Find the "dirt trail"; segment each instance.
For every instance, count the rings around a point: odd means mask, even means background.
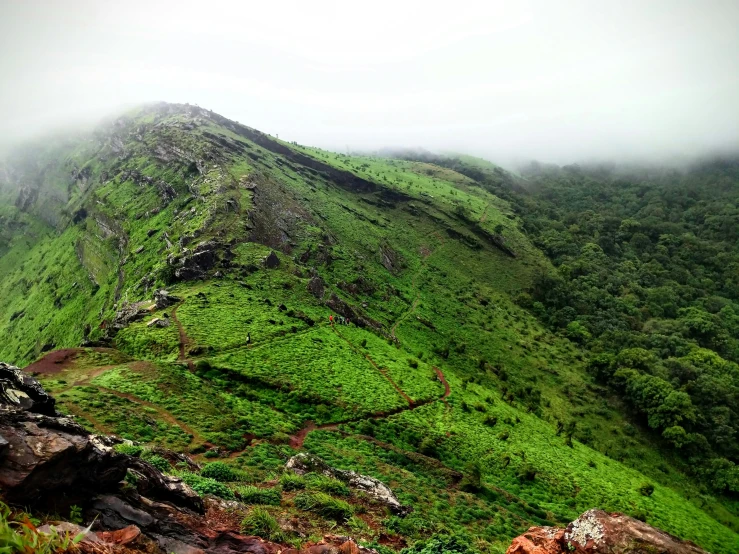
[[[193,441],[200,442],[206,442],[201,435],[191,427],[177,419],[171,414],[158,405],[139,398],[134,395],[105,387],[97,386],[100,390],[116,396],[155,410],[158,415],[167,423],[181,428],[187,434],[192,435]]]
[[[382,419],[407,411],[413,410],[440,400],[444,402],[451,393],[450,388],[440,368],[434,367],[438,377],[444,386],[445,390],[442,396],[417,403],[409,403],[409,405],[393,410],[372,415],[353,418],[340,422],[320,425],[316,425],[311,421],[307,421],[301,429],[290,437],[290,447],[297,449],[302,448],[306,438],[309,433],[316,430],[328,430],[333,431],[338,430],[339,425],[370,419],[377,420]]]
[[[479,221],[480,223],[484,223],[487,219],[487,215],[488,209],[490,206],[490,204],[486,204],[485,208],[481,216]]]
[[[179,351],[178,360],[181,361],[186,362],[190,371],[194,371],[194,363],[190,360],[186,358],[185,351],[186,347],[191,342],[185,331],[183,326],[176,314],[177,309],[183,304],[181,303],[172,308],[172,318],[177,325],[179,337]]]
[[[376,369],[380,372],[383,376],[395,389],[407,402],[412,407],[415,403],[397,384],[387,372],[386,368],[381,368],[369,355],[365,354],[359,350],[345,337],[339,332],[335,326],[331,326],[336,334],[346,342],[354,352],[362,356]]]

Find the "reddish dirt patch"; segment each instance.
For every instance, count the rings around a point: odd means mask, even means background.
[[[190,344],[190,340],[176,314],[177,308],[182,304],[180,303],[172,309],[172,318],[175,322],[177,326],[179,335],[179,351],[178,360],[186,362],[190,371],[194,371],[195,369],[194,363],[190,360],[186,358],[186,346]]]
[[[24,371],[28,373],[53,374],[57,373],[72,366],[76,358],[86,350],[82,348],[70,348],[51,351],[43,357],[24,368]],[[96,352],[114,352],[114,349],[97,347],[92,349]]]
[[[443,393],[442,399],[446,399],[450,394],[450,387],[444,376],[442,371],[437,367],[434,367],[435,372],[436,372],[439,379],[444,386],[445,390],[444,395]]]
[[[47,354],[35,362],[24,368],[25,372],[32,373],[53,374],[61,371],[66,368],[70,367],[72,363],[83,350],[80,348],[72,348],[70,349],[63,349],[54,351]]]

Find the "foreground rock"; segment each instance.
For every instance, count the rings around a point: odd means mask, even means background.
[[[336,469],[330,466],[320,458],[306,453],[300,453],[288,460],[285,467],[289,470],[300,475],[313,472],[337,479],[345,483],[350,487],[364,492],[386,506],[397,515],[404,516],[411,512],[412,508],[401,504],[391,489],[381,481],[372,477],[359,474],[353,471]]]
[[[682,541],[641,521],[619,513],[610,513],[600,510],[588,510],[564,529],[549,527],[532,527],[525,533],[515,539],[507,550],[505,554],[616,554],[639,553],[680,554],[708,554],[689,541]]]
[[[255,537],[241,536],[236,528],[210,525],[210,521],[223,521],[222,513],[234,508],[209,499],[205,501],[180,479],[164,474],[144,460],[116,452],[113,447],[119,440],[112,437],[92,435],[71,419],[56,413],[54,399],[46,393],[38,382],[15,367],[0,363],[0,485],[4,502],[48,513],[69,513],[72,505],[81,506],[85,524],[94,524],[80,544],[81,552],[131,552],[193,554],[230,554],[234,553],[277,554],[283,547]],[[78,535],[84,528],[65,522],[42,527],[41,532],[55,531]],[[181,455],[170,453],[178,462]],[[198,467],[189,460],[190,467]]]
[[[39,383],[16,367],[0,361],[0,405],[9,410],[26,410],[36,413],[47,415],[56,415],[55,399],[45,392]]]

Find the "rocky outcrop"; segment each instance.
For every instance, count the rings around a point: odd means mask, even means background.
[[[8,410],[23,410],[39,414],[52,416],[56,414],[54,398],[47,394],[38,382],[23,372],[17,367],[0,362],[0,405]]]
[[[145,302],[137,302],[133,303],[126,303],[122,305],[115,315],[112,325],[112,330],[117,331],[126,327],[131,323],[143,319],[150,312],[144,307],[149,303]]]
[[[380,331],[382,331],[382,325],[378,322],[361,314],[350,305],[334,293],[332,293],[328,300],[325,302],[327,306],[340,315],[350,319],[351,322],[360,327],[371,327]]]
[[[192,251],[186,252],[185,256],[178,260],[173,260],[173,264],[178,266],[175,270],[175,278],[182,280],[189,280],[202,279],[206,276],[206,272],[214,267],[218,263],[217,246],[214,241],[205,241],[198,244]]]
[[[279,258],[274,251],[271,251],[269,255],[263,259],[263,263],[265,267],[269,269],[273,269],[279,267],[280,263],[280,259]]]
[[[167,290],[163,289],[159,289],[154,292],[153,299],[157,309],[162,309],[170,306],[180,301],[180,298],[170,294]]]
[[[683,541],[643,522],[619,513],[610,513],[595,509],[587,511],[565,528],[541,527],[532,527],[526,533],[514,539],[505,554],[622,554],[642,552],[646,553],[675,554],[708,554],[690,541]]]
[[[114,452],[107,439],[90,434],[71,419],[59,416],[54,409],[54,399],[45,392],[38,382],[13,366],[2,364],[3,396],[0,400],[0,434],[4,447],[0,453],[0,487],[6,501],[32,506],[36,505],[51,506],[61,499],[68,502],[71,497],[89,497],[101,491],[117,489],[120,481],[125,477],[128,457]]]
[[[325,291],[325,285],[323,280],[319,275],[314,275],[310,280],[307,286],[308,291],[316,298],[320,300],[323,298]]]
[[[395,514],[404,516],[411,512],[412,508],[402,505],[389,487],[379,480],[369,476],[359,474],[353,471],[334,468],[321,459],[313,455],[305,453],[300,453],[288,460],[285,467],[289,470],[300,475],[313,472],[337,479],[345,483],[350,487],[364,492],[382,504],[386,506]]]
[[[405,264],[401,256],[388,244],[384,244],[379,247],[380,262],[390,273],[397,275]]]

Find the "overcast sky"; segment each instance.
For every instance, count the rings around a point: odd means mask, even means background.
[[[284,139],[340,150],[399,146],[462,150],[498,161],[533,158],[562,163],[591,158],[676,156],[739,146],[739,0],[538,1],[395,1],[350,2],[212,1],[0,0],[0,136],[4,141],[69,120],[147,101],[192,102]]]

